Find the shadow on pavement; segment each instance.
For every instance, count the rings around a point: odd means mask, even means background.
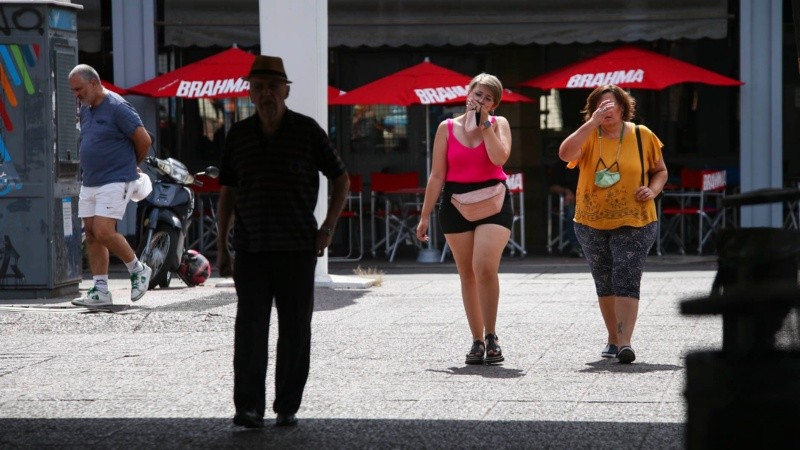
[[[454,375],[477,375],[486,378],[496,378],[501,379],[520,378],[524,376],[525,372],[520,369],[511,369],[498,365],[491,365],[487,366],[479,365],[469,365],[461,367],[451,367],[446,370],[426,369],[430,372],[443,373]]]
[[[301,419],[299,426],[292,428],[274,428],[269,422],[264,429],[251,430],[232,427],[230,418],[152,418],[0,419],[0,448],[156,448],[160,449],[183,448],[199,449],[254,448],[489,448],[497,449],[518,448],[591,448],[595,449],[662,448],[684,448],[684,425],[680,423],[660,423],[592,422],[436,420],[340,419]]]
[[[356,301],[371,291],[367,290],[351,289],[326,289],[323,296],[318,290],[315,294],[315,298],[314,311],[330,311],[339,309],[354,305]]]
[[[621,364],[615,358],[610,358],[585,364],[591,367],[580,370],[583,373],[642,373],[662,371],[671,371],[684,370],[683,366],[668,364],[662,364],[640,363],[635,362],[630,364]]]

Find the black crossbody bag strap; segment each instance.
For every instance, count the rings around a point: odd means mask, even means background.
[[[645,186],[644,179],[644,175],[645,173],[644,168],[643,157],[643,153],[639,125],[635,125],[635,134],[636,136],[639,155],[641,167],[641,186]]]

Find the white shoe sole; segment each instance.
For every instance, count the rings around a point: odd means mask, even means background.
[[[75,299],[77,300],[72,300],[71,303],[76,306],[84,307],[89,308],[100,308],[113,306],[113,303],[109,302],[110,303],[86,303],[81,300],[83,299]]]

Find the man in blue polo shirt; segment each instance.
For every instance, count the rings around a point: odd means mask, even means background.
[[[116,229],[117,221],[122,219],[133,191],[133,184],[138,178],[138,165],[147,155],[152,140],[135,109],[119,95],[104,88],[95,69],[85,64],[79,64],[69,72],[69,86],[80,102],[80,163],[82,179],[79,201],[78,214],[83,220],[88,258],[94,284],[82,298],[74,299],[72,303],[79,306],[98,307],[111,306],[112,296],[108,289],[109,251],[113,253],[123,261],[130,272],[132,301],[138,301],[147,291],[152,271],[148,266],[140,262],[125,238]]]

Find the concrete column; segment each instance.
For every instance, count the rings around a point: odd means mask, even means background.
[[[271,0],[259,0],[260,43],[261,53],[266,55],[279,56],[283,59],[287,75],[293,82],[287,104],[289,108],[314,118],[323,129],[327,130],[328,40],[328,0],[299,0],[282,2]],[[328,206],[328,190],[327,179],[321,177],[317,207],[315,212],[318,222],[324,220]],[[316,273],[317,282],[330,282],[328,271],[328,259],[327,254],[318,261]]]
[[[144,0],[135,2],[119,0],[112,0],[112,25],[114,81],[117,85],[126,88],[153,78],[157,75],[156,70],[157,55],[155,21],[155,0]],[[127,100],[134,105],[141,116],[146,128],[154,134],[157,129],[156,99],[139,96],[127,96]]]
[[[741,117],[740,142],[741,192],[747,192],[755,189],[771,187],[783,187],[782,152],[783,148],[782,133],[783,126],[782,113],[782,0],[740,0],[740,79],[745,82],[741,89],[740,113]],[[766,226],[771,227],[783,227],[783,204],[772,204],[743,207],[741,213],[741,226],[746,227]]]
[[[112,25],[114,84],[124,88],[130,87],[155,77],[157,57],[155,31],[155,0],[126,1],[120,0],[112,0]],[[155,99],[138,96],[127,96],[126,98],[136,109],[142,118],[145,128],[153,134],[157,136],[157,103]],[[124,218],[119,223],[119,231],[124,235],[134,234],[136,229],[135,219],[136,203],[130,202]]]

